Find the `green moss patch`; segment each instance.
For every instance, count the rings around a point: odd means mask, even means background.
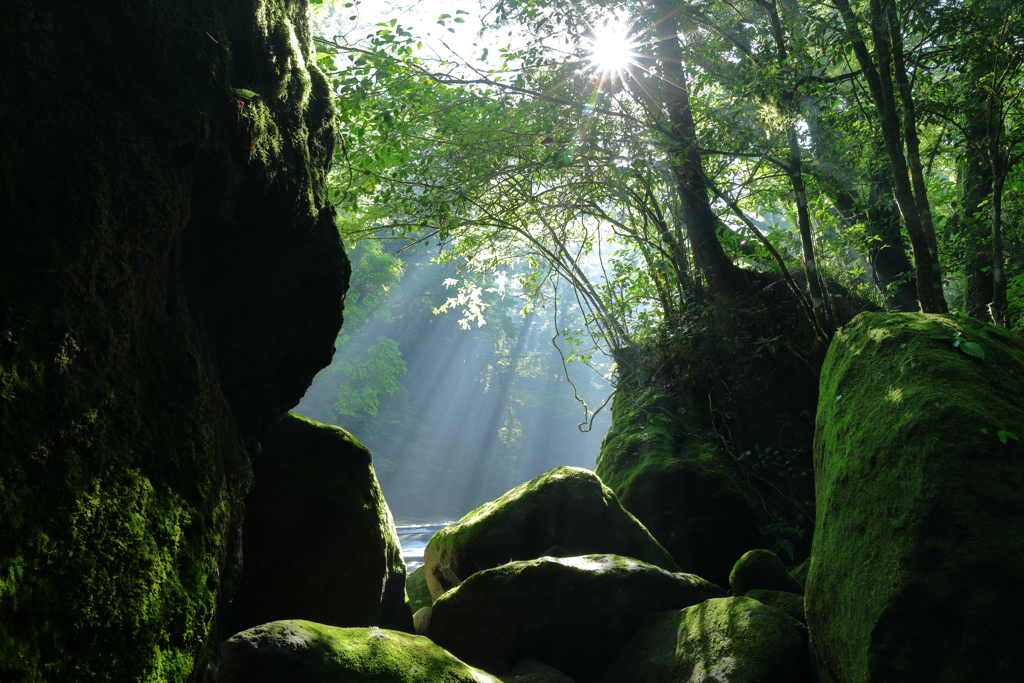
[[[438,531],[430,540],[425,550],[426,582],[434,599],[466,579],[474,572],[499,566],[514,560],[538,558],[556,546],[558,555],[568,556],[595,553],[611,553],[638,559],[672,571],[679,570],[670,555],[632,515],[624,509],[610,489],[592,472],[581,468],[559,467],[517,487],[466,515],[456,523]]]
[[[664,681],[728,681],[732,683],[790,683],[807,680],[804,632],[800,624],[783,611],[744,597],[711,599],[683,610],[673,610],[653,615],[633,638],[615,664],[599,679],[599,683],[660,683]]]
[[[298,620],[288,620],[265,624],[235,635],[221,646],[217,677],[218,683],[277,683],[283,680],[299,680],[314,682],[343,681],[350,683],[499,683],[498,679],[467,665],[424,637],[377,628],[340,628]]]
[[[822,371],[815,449],[818,522],[806,589],[806,609],[811,638],[826,670],[837,680],[893,680],[918,681],[1011,680],[1020,675],[1006,655],[1024,641],[1024,629],[1019,618],[1024,599],[1014,588],[1024,580],[1024,451],[1019,437],[1024,438],[1024,345],[1018,337],[954,315],[862,314],[836,335]]]

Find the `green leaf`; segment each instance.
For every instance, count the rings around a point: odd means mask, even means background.
[[[979,345],[973,342],[965,341],[958,345],[959,349],[968,355],[981,359],[984,361],[985,357],[984,349]]]
[[[259,95],[254,91],[242,88],[232,88],[232,92],[239,97],[246,99],[251,99]]]
[[[1000,430],[996,433],[998,437],[1003,444],[1007,443],[1008,439],[1019,440],[1016,434],[1007,430]]]

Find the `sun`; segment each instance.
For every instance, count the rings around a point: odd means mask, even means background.
[[[637,56],[634,51],[636,44],[630,39],[628,26],[618,21],[609,21],[602,26],[595,29],[593,38],[590,39],[590,62],[602,76],[613,76],[623,74]]]

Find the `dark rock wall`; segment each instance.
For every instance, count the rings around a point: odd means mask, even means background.
[[[227,626],[230,634],[286,618],[295,618],[340,627],[373,626],[411,632],[413,625],[405,591],[405,566],[395,526],[375,476],[370,453],[344,429],[314,422],[293,413],[286,416],[260,440],[264,449],[254,464],[256,484],[245,500],[246,515],[243,536],[245,562],[239,592],[233,600]]]
[[[236,582],[241,500],[250,485],[250,460],[258,449],[257,440],[300,396],[317,370],[330,361],[349,270],[323,192],[333,144],[327,83],[308,63],[310,43],[304,3],[245,0],[46,2],[23,0],[0,7],[0,295],[0,681],[178,680],[199,679],[209,651],[223,633],[216,616]],[[234,88],[257,93],[241,99]]]

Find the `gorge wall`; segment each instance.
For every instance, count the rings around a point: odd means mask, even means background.
[[[5,681],[200,680],[211,649],[225,635],[221,621],[237,580],[242,499],[251,484],[250,462],[259,452],[258,438],[298,400],[316,372],[330,362],[350,271],[323,188],[334,145],[328,84],[312,64],[306,3],[298,0],[111,0],[88,2],[20,0],[0,9],[0,274],[0,679]]]

